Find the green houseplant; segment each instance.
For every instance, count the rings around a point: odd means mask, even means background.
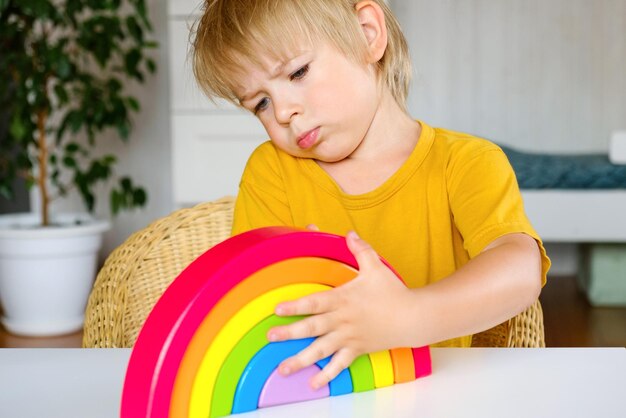
[[[5,127],[0,148],[0,192],[6,199],[12,196],[11,180],[17,175],[25,177],[29,183],[37,185],[40,194],[42,225],[49,224],[49,203],[57,197],[65,195],[69,189],[76,188],[90,211],[95,207],[94,185],[110,178],[116,158],[111,155],[90,159],[90,149],[94,146],[97,134],[109,128],[115,128],[123,140],[127,139],[131,129],[130,113],[140,110],[137,99],[125,93],[124,85],[131,79],[142,83],[147,73],[155,71],[155,63],[145,52],[156,45],[144,36],[151,29],[144,0],[70,0],[64,1],[42,0],[0,0],[0,73],[3,81],[0,85],[0,100]],[[121,208],[144,205],[146,193],[125,176],[111,192],[111,204],[114,214]],[[81,131],[87,136],[86,144],[74,139]],[[62,174],[63,170],[70,172],[72,177],[65,180]]]
[[[140,110],[139,101],[127,92],[130,84],[143,82],[147,76],[155,71],[156,65],[148,51],[157,45],[147,37],[152,30],[144,0],[0,0],[0,198],[12,198],[15,177],[24,177],[28,186],[36,186],[39,192],[38,226],[24,223],[21,217],[0,221],[0,236],[5,242],[0,242],[0,261],[11,258],[15,247],[38,230],[44,235],[34,235],[34,241],[40,244],[62,229],[67,230],[89,222],[86,217],[52,218],[49,203],[73,190],[80,195],[88,212],[94,212],[98,184],[109,185],[111,212],[145,205],[147,196],[144,189],[134,184],[128,176],[113,181],[116,156],[95,154],[97,136],[107,130],[115,130],[122,140],[127,140],[131,130],[131,114]],[[0,297],[5,313],[3,321],[6,327],[19,333],[45,334],[39,325],[27,326],[22,331],[10,311],[18,298],[5,284],[19,274],[0,266]],[[99,248],[102,234],[109,224],[101,222],[97,229],[100,235],[97,245],[74,243],[79,247],[93,246]],[[20,285],[32,293],[38,282],[30,286]],[[31,271],[23,274],[29,277],[39,274]],[[58,266],[45,266],[46,273]],[[39,253],[35,248],[25,252]],[[3,253],[3,247],[7,248],[9,255]],[[56,248],[57,244],[47,244]]]

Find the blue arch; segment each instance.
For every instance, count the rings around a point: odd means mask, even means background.
[[[283,360],[296,354],[312,343],[314,338],[301,339],[270,343],[259,350],[246,367],[240,378],[234,397],[232,413],[239,413],[251,411],[257,409],[260,395],[266,381]],[[349,371],[345,369],[329,385],[330,395],[334,396],[352,392],[353,385]],[[331,360],[327,358],[316,363],[321,369]]]

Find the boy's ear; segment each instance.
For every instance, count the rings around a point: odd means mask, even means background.
[[[355,7],[358,19],[366,39],[368,52],[367,56],[369,63],[374,63],[379,61],[383,56],[387,46],[387,33],[384,13],[378,4],[372,1],[365,0],[357,3]]]

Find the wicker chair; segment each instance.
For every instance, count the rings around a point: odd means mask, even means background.
[[[232,220],[234,199],[230,196],[215,201],[176,211],[132,235],[120,246],[111,253],[98,275],[89,299],[86,311],[83,339],[83,347],[132,347],[145,320],[157,300],[171,282],[189,264],[207,249],[229,237]],[[501,325],[474,336],[473,347],[544,347],[543,315],[538,300],[531,308]]]

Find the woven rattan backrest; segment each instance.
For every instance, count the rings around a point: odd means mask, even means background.
[[[158,299],[169,285],[186,266],[211,247],[229,237],[231,229],[234,198],[229,197],[176,211],[130,236],[127,240],[110,254],[97,277],[87,305],[83,338],[83,347],[132,347],[145,320]]]
[[[537,347],[545,347],[545,337],[542,308],[539,300],[536,300],[528,309],[504,323],[485,331],[474,335],[472,339],[472,347],[524,347],[528,348]]]
[[[98,275],[88,302],[85,318],[83,347],[132,347],[145,320],[158,299],[169,285],[184,268],[209,248],[229,237],[231,228],[234,198],[228,197],[219,200],[176,211],[132,235],[120,246],[111,253]],[[471,345],[478,347],[545,347],[542,310],[538,300],[529,309],[501,325],[475,335]]]

